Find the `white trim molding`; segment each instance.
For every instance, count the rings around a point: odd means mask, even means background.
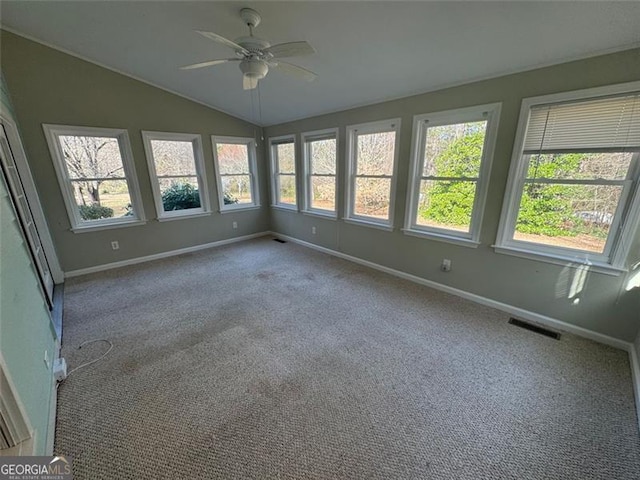
[[[491,167],[494,154],[501,108],[501,102],[446,111],[417,115],[413,119],[413,128],[410,173],[407,192],[405,222],[403,232],[409,235],[417,236],[469,246],[478,245],[480,240],[481,226],[488,189]],[[420,201],[421,185],[423,180],[444,181],[436,176],[424,176],[425,153],[427,148],[427,135],[430,128],[440,127],[449,125],[475,123],[485,121],[484,139],[478,172],[476,178],[459,178],[476,184],[475,193],[469,225],[469,230],[465,232],[444,227],[420,225],[417,222]],[[455,180],[449,177],[446,181]]]
[[[327,254],[395,276],[400,278],[444,292],[505,312],[523,319],[543,325],[622,350],[628,353],[630,362],[638,425],[640,430],[640,359],[633,343],[625,341],[534,312],[488,298],[429,280],[356,257],[276,232],[268,232],[272,235],[314,250]]]
[[[250,137],[243,137],[221,136],[212,135],[211,138],[213,151],[214,167],[216,179],[220,213],[250,209],[254,209],[260,207],[260,199],[257,174],[257,164],[256,157],[257,153],[256,140]],[[247,172],[223,173],[220,167],[217,144],[226,144],[245,145],[247,153]],[[223,199],[225,198],[222,177],[227,175],[249,176],[249,187],[251,194],[251,202],[247,203],[225,204]]]
[[[299,193],[298,188],[297,174],[298,170],[298,154],[297,135],[293,134],[283,135],[269,138],[267,143],[268,147],[271,194],[271,206],[284,209],[292,210],[297,212],[299,203],[298,198]],[[280,199],[280,176],[279,159],[276,152],[277,146],[283,144],[292,144],[294,153],[294,170],[293,174],[286,174],[293,176],[296,193],[296,199],[295,203],[283,203]]]
[[[625,180],[607,181],[611,184],[620,184],[622,189],[616,210],[611,222],[607,240],[602,253],[596,253],[572,248],[546,245],[532,241],[516,240],[515,235],[516,224],[522,196],[525,186],[530,155],[525,151],[525,143],[533,107],[590,100],[640,92],[640,81],[632,82],[548,95],[526,98],[522,100],[506,190],[503,202],[495,248],[497,253],[517,254],[526,255],[542,261],[544,256],[549,260],[571,258],[575,261],[587,264],[593,264],[598,271],[615,275],[625,270],[625,266],[632,243],[633,236],[640,226],[640,152],[635,151]],[[607,180],[586,180],[564,179],[564,182],[606,184]],[[542,183],[554,182],[559,184],[560,179],[537,179]]]
[[[202,140],[199,134],[178,133],[147,131],[141,131],[145,151],[157,216],[158,221],[164,221],[189,217],[200,214],[207,214],[211,212],[208,188],[204,163]],[[154,155],[152,141],[175,142],[189,142],[192,146],[194,174],[185,174],[181,176],[171,176],[172,180],[176,178],[196,177],[200,207],[168,211],[164,209],[162,194],[159,182],[160,178],[168,178],[164,175],[158,175]]]
[[[301,133],[302,154],[303,160],[302,164],[303,192],[302,214],[315,215],[335,219],[337,218],[338,189],[338,160],[339,128],[330,128],[326,129],[306,132]],[[314,141],[333,140],[335,143],[335,149],[334,153],[335,157],[334,172],[319,174],[313,172],[313,150],[311,145]],[[334,192],[334,209],[330,210],[313,207],[313,189],[312,180],[314,176],[318,176],[328,178],[333,178]]]
[[[477,303],[488,306],[533,322],[571,333],[581,337],[585,338],[629,352],[631,347],[629,342],[609,336],[547,316],[488,298],[404,272],[324,247],[276,232],[271,232],[272,235],[309,248],[353,262],[407,280],[470,300]]]
[[[629,359],[631,368],[631,372],[633,383],[633,387],[636,405],[637,417],[639,425],[640,427],[640,359],[638,356],[638,352],[635,346],[632,342],[629,347]]]
[[[394,219],[399,158],[401,123],[401,117],[384,120],[347,126],[346,131],[347,148],[346,153],[346,160],[347,168],[345,177],[346,185],[345,211],[344,220],[353,223],[390,230],[394,229]],[[393,165],[391,175],[358,175],[357,142],[357,136],[362,135],[394,132]],[[384,219],[367,215],[355,213],[356,187],[356,179],[360,176],[372,178],[389,179],[390,183],[388,218]]]
[[[51,274],[55,283],[61,283],[64,279],[64,274],[60,265],[57,254],[35,185],[24,147],[20,135],[18,127],[8,108],[3,108],[0,112],[0,121],[3,125],[14,159],[27,200],[50,268]]]
[[[146,220],[145,216],[128,133],[126,129],[42,124],[55,169],[71,226],[72,231],[86,231],[107,226],[123,226],[129,224],[140,224]],[[121,160],[129,195],[133,209],[133,215],[97,220],[85,220],[81,217],[79,208],[75,199],[74,191],[62,148],[59,141],[59,136],[88,136],[112,138],[117,140],[120,151]]]
[[[32,427],[24,406],[18,395],[17,390],[10,374],[2,353],[0,351],[0,393],[0,419],[2,423],[2,432],[1,432],[3,443],[8,443],[3,451],[10,450],[14,453],[24,455],[29,455],[34,453],[30,450],[34,445],[33,438],[35,433]]]
[[[183,248],[135,258],[104,264],[94,266],[65,272],[65,278],[70,278],[92,273],[98,272],[151,261],[207,249],[244,241],[272,234],[268,231],[251,234],[217,241]]]

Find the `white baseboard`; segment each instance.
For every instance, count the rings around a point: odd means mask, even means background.
[[[596,332],[534,312],[436,282],[340,252],[276,232],[265,231],[253,234],[161,253],[67,272],[65,278],[77,276],[173,256],[248,240],[268,235],[273,235],[303,246],[377,270],[410,281],[473,301],[508,313],[523,319],[528,320],[626,351],[629,355],[637,409],[638,413],[637,417],[640,427],[640,360],[632,343]],[[55,396],[56,392],[54,386],[52,414],[53,422],[55,422]],[[50,435],[53,435],[54,423]]]
[[[52,379],[52,391],[50,400],[49,419],[46,442],[45,451],[45,455],[53,455],[54,453],[55,432],[57,413],[57,381],[54,379]]]
[[[633,343],[625,341],[596,332],[543,315],[452,287],[384,266],[292,237],[276,232],[271,232],[272,235],[279,237],[300,245],[380,271],[423,285],[473,301],[511,314],[520,318],[544,325],[626,351],[629,355],[637,415],[638,424],[640,429],[640,360]]]
[[[560,330],[629,352],[632,350],[632,344],[628,342],[561,321],[550,317],[501,302],[410,274],[384,266],[330,249],[275,232],[271,232],[273,235],[304,246],[362,265],[423,285],[473,301],[508,313],[521,318]]]
[[[248,240],[271,234],[271,232],[266,231],[218,241],[179,249],[146,256],[105,264],[69,271],[64,274],[65,278],[69,278],[126,266],[155,260],[197,251]]]
[[[629,352],[629,357],[631,368],[633,383],[635,399],[636,400],[637,418],[640,426],[640,360],[638,357],[638,353],[635,348],[635,347],[632,343]]]
[[[53,455],[54,453],[55,432],[57,413],[57,393],[58,381],[52,376],[52,389],[49,408],[49,418],[45,449],[45,455]],[[57,339],[55,343],[55,353],[53,356],[52,364],[55,364],[56,360],[60,357],[61,350],[60,343],[61,339]]]

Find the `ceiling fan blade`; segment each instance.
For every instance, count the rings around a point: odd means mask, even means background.
[[[221,59],[204,62],[199,63],[180,67],[181,70],[188,70],[201,68],[225,63],[235,61],[239,61],[242,59],[236,58],[230,58],[228,59]]]
[[[295,42],[291,42],[274,45],[266,49],[266,52],[271,53],[274,58],[281,58],[307,55],[315,53],[317,52],[307,41],[299,41]]]
[[[269,63],[270,66],[280,69],[284,72],[311,82],[317,78],[317,74],[309,70],[299,66],[286,62],[282,61],[278,61]]]
[[[196,32],[200,34],[209,39],[229,47],[244,54],[248,54],[249,53],[245,48],[238,44],[226,38],[212,32],[200,31]]]
[[[247,75],[243,75],[243,90],[251,90],[256,88],[258,84],[258,78],[254,77],[251,77]]]

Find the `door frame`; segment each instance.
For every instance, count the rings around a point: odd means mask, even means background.
[[[3,107],[0,113],[0,122],[4,127],[9,144],[13,154],[14,159],[31,212],[36,227],[46,256],[54,283],[59,284],[64,282],[64,273],[61,267],[50,232],[35,185],[20,136],[18,127],[16,122],[9,110],[3,102]]]

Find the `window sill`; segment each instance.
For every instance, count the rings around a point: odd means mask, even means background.
[[[449,243],[470,248],[477,248],[480,244],[480,242],[473,240],[469,238],[457,237],[453,235],[450,235],[413,229],[401,229],[405,235],[417,237],[432,240]]]
[[[342,219],[347,223],[374,228],[390,232],[394,231],[394,227],[390,225],[376,222],[352,218],[346,218],[346,217]]]
[[[324,212],[316,210],[303,210],[302,212],[304,215],[316,217],[324,218],[328,220],[333,220],[333,221],[337,220],[337,214],[334,212]]]
[[[177,220],[193,218],[202,217],[211,215],[210,211],[205,212],[189,213],[170,215],[165,215],[157,218],[158,222],[163,222]]]
[[[589,271],[613,276],[617,276],[629,270],[619,267],[600,261],[592,261],[582,257],[576,256],[574,257],[555,254],[545,253],[533,250],[508,246],[504,246],[492,245],[496,253],[509,255],[528,259],[573,268],[580,268],[584,266],[588,267]]]
[[[73,233],[86,233],[103,230],[136,226],[147,224],[147,220],[135,220],[133,221],[122,222],[106,223],[97,225],[83,226],[78,226],[70,229]]]
[[[298,209],[296,205],[280,204],[273,204],[272,203],[271,208],[279,210],[298,213]]]
[[[230,207],[222,209],[222,208],[218,211],[222,214],[227,214],[242,211],[257,210],[261,208],[261,205],[248,204],[245,206],[246,205],[235,207]]]

